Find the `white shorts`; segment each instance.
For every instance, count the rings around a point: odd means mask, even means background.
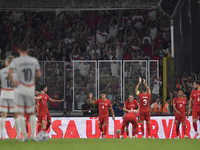
[[[17,108],[17,112],[22,113],[26,112],[25,111],[25,108],[27,113],[31,113],[35,112],[35,102],[36,104],[35,99],[35,97],[23,95],[19,93],[16,93],[17,100],[16,104]]]
[[[1,98],[0,101],[0,111],[3,112],[10,112],[11,113],[16,112],[16,106],[14,100],[12,99]]]

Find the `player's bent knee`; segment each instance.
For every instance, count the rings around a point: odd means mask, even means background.
[[[197,121],[197,119],[193,119],[193,123],[196,123]]]

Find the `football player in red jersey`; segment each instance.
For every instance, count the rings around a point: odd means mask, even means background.
[[[133,111],[134,109],[135,111],[137,106],[138,107],[137,110],[138,113],[139,109],[139,102],[138,104],[137,100],[135,100],[132,93],[129,94],[129,99],[125,101],[123,109],[126,113],[125,115]],[[129,132],[128,128],[129,124],[127,122],[126,127],[127,138],[129,138]],[[134,135],[133,136],[135,136],[135,134],[133,131]],[[124,115],[123,119],[125,117]],[[136,136],[137,139],[137,134]],[[134,137],[132,137],[134,138],[136,137]]]
[[[26,129],[26,130],[28,134],[28,123],[30,118],[29,114],[25,111],[25,112],[24,116]],[[41,99],[42,98],[38,97],[41,93],[37,91],[35,93],[36,107],[36,113],[38,108],[37,105],[37,101]]]
[[[51,116],[48,110],[47,103],[48,99],[51,102],[60,102],[58,103],[65,101],[63,100],[55,100],[50,98],[46,93],[48,89],[47,90],[47,85],[42,85],[41,87],[41,91],[40,98],[42,98],[38,101],[37,105],[38,103],[38,121],[40,125],[38,129],[38,133],[41,130],[47,131],[51,124]],[[47,120],[47,125],[45,125],[45,123]]]
[[[184,96],[183,98],[183,92],[184,91],[180,90],[178,92],[178,97],[175,97],[173,101],[173,107],[175,111],[175,118],[176,130],[177,138],[180,138],[178,137],[179,135],[179,129],[180,121],[181,121],[184,134],[184,138],[188,138],[188,136],[186,134],[186,117],[185,112],[187,112],[187,100]]]
[[[101,98],[94,101],[93,101],[92,97],[93,97],[92,93],[89,94],[90,99],[90,103],[93,104],[98,104],[99,110],[99,116],[98,120],[99,128],[100,129],[102,138],[105,138],[106,136],[107,130],[107,126],[109,118],[109,114],[108,109],[110,109],[113,116],[113,120],[115,120],[114,112],[111,104],[111,101],[106,98],[106,96],[105,92],[102,92],[101,94]],[[103,126],[104,124],[104,128],[103,130]]]
[[[192,102],[193,104],[192,116],[193,120],[193,125],[195,132],[195,136],[192,138],[196,139],[197,138],[199,134],[197,130],[197,120],[200,120],[200,81],[198,80],[196,81],[195,81],[193,85],[194,89],[195,90],[192,90],[190,97],[189,105],[189,109],[187,115],[188,116],[189,116],[191,112]]]
[[[146,121],[148,134],[148,138],[151,138],[150,133],[150,111],[149,107],[151,96],[151,92],[150,88],[146,85],[145,80],[146,79],[143,79],[143,83],[144,87],[142,89],[142,93],[139,92],[138,89],[142,81],[142,79],[143,78],[139,77],[139,82],[136,87],[135,90],[137,96],[138,94],[139,99],[140,109],[139,115],[141,126],[142,134],[144,139],[144,120]]]
[[[122,123],[121,132],[121,138],[123,138],[124,130],[125,126],[127,126],[127,124],[131,123],[133,127],[133,134],[135,131],[134,131],[138,126],[137,119],[136,119],[138,111],[134,110],[130,110],[132,111],[129,111],[129,113],[125,115]],[[137,130],[136,129],[136,134],[137,134]]]

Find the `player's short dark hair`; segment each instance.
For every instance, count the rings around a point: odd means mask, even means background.
[[[180,89],[179,88],[178,92],[181,91],[184,93],[184,90]]]
[[[44,88],[48,87],[47,86],[46,84],[42,85],[41,84],[41,89],[40,87],[41,91],[45,89]]]
[[[106,94],[105,90],[104,90],[100,92],[102,93],[100,94]]]
[[[26,43],[22,43],[21,45],[20,43],[19,50],[23,52],[29,51],[28,50],[28,45]]]
[[[143,84],[142,89],[142,91],[145,92],[148,90],[146,88]]]
[[[129,96],[133,96],[133,93],[129,93]]]
[[[200,85],[200,80],[198,80],[194,82],[197,84]]]

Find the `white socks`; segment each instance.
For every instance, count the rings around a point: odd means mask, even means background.
[[[1,138],[5,137],[4,136],[4,132],[5,124],[5,119],[7,118],[1,117]]]
[[[15,127],[17,132],[17,136],[20,137],[20,131],[19,118],[14,118]]]
[[[34,134],[35,136],[36,124],[36,115],[30,115],[30,121],[31,133],[31,137],[35,137]]]
[[[19,123],[20,127],[21,127],[22,133],[25,139],[26,138],[28,137],[27,131],[26,133],[25,123],[24,119],[22,115],[19,115],[18,117],[19,121],[18,119]]]

